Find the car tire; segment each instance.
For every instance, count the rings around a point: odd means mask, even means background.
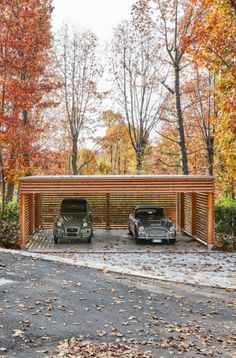
[[[92,235],[87,238],[87,242],[88,244],[92,243]]]
[[[132,237],[133,234],[131,230],[130,225],[128,227],[128,231],[129,235],[131,235]]]
[[[58,238],[54,236],[54,243],[57,244],[59,243],[59,239]]]
[[[135,243],[138,244],[143,244],[143,240],[138,238],[139,237],[135,236]]]
[[[170,239],[169,244],[174,245],[176,244],[176,239]]]

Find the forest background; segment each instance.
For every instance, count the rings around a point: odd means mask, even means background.
[[[227,201],[234,205],[236,174],[236,43],[236,0],[139,0],[133,5],[129,21],[123,21],[114,28],[112,40],[102,50],[95,35],[89,30],[83,30],[64,24],[56,34],[52,32],[52,21],[53,7],[50,0],[2,0],[0,6],[0,178],[2,216],[6,207],[16,193],[18,180],[21,176],[38,175],[117,174],[159,174],[214,175],[216,179],[216,195],[218,199]]]

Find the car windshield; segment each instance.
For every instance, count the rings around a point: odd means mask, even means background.
[[[164,217],[164,210],[161,208],[144,208],[140,209],[137,209],[135,215],[136,218],[140,218],[155,219],[160,219]]]
[[[61,212],[64,213],[86,213],[87,211],[87,205],[86,201],[66,200],[67,201],[63,201],[61,205]]]

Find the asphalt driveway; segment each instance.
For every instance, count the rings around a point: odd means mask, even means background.
[[[235,291],[180,285],[172,283],[148,280],[103,272],[86,268],[81,268],[61,263],[50,262],[39,259],[22,256],[16,253],[12,254],[0,252],[0,356],[8,358],[33,358],[49,357],[54,354],[58,341],[78,336],[82,340],[89,339],[95,342],[118,342],[137,347],[144,351],[150,351],[153,357],[228,357],[233,357],[236,344],[235,320],[236,316]]]

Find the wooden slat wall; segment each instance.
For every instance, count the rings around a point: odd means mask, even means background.
[[[207,214],[208,210],[207,193],[197,193],[196,196],[196,232],[194,236],[206,242],[207,244],[208,232],[208,223]],[[184,225],[182,229],[189,235],[193,235],[192,228],[193,228],[192,223],[192,195],[189,193],[185,193],[184,196]]]
[[[190,235],[193,233],[191,233],[192,225],[192,198],[191,193],[185,193],[184,196],[184,231]]]
[[[152,204],[160,206],[165,208],[165,212],[167,216],[171,217],[174,222],[176,222],[176,194],[149,194],[151,193],[143,194],[138,193],[134,194],[125,194],[121,195],[117,194],[110,194],[110,216],[111,228],[120,227],[127,227],[128,219],[129,214],[133,212],[135,206],[142,204]]]
[[[110,194],[110,228],[127,228],[128,218],[129,214],[133,211],[135,206],[139,204],[153,204],[163,206],[165,209],[166,215],[169,216],[176,222],[176,194],[142,194],[138,193],[136,194]],[[94,228],[106,228],[106,194],[91,194],[87,193],[68,195],[66,196],[79,196],[87,199],[93,216]],[[42,199],[42,222],[44,228],[51,228],[55,219],[59,213],[61,201],[65,195],[60,194],[56,195],[44,195]]]
[[[52,228],[55,220],[59,214],[61,202],[65,195],[61,194],[55,195],[57,196],[51,195],[42,195],[42,224],[43,228]],[[85,194],[81,194],[83,195],[77,194],[66,195],[66,197],[72,197],[77,196],[85,198],[88,200],[90,210],[93,216],[93,220],[97,228],[99,227],[103,228],[105,224],[106,200],[105,195],[97,194]]]
[[[41,226],[42,222],[41,216],[42,212],[41,197],[41,195],[39,194],[35,194],[35,212],[34,210],[35,218],[35,229],[37,232],[37,229]]]
[[[207,194],[203,193],[199,194],[197,194],[196,203],[196,214],[197,218],[196,223],[196,237],[197,237],[206,242],[207,242],[208,232],[207,233],[208,227],[208,221],[207,217],[208,213],[208,209]]]
[[[36,232],[38,224],[37,226],[36,214],[37,210],[36,209],[36,195],[34,194],[25,194],[25,226],[26,242],[29,238],[31,234],[32,235]]]

